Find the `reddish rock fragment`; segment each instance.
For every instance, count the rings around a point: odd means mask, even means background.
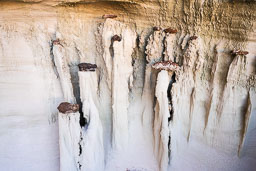
[[[116,41],[120,42],[122,40],[121,36],[117,35],[114,35],[111,39],[112,44],[115,40]]]
[[[165,33],[176,34],[177,32],[177,30],[176,29],[172,29],[171,27],[164,30]]]
[[[235,55],[246,55],[250,53],[247,51],[238,50],[234,50],[230,52],[232,53],[230,54]]]
[[[117,15],[111,14],[105,14],[101,17],[104,19],[109,18],[117,18]]]
[[[177,63],[170,61],[165,61],[161,62],[157,62],[152,65],[153,68],[159,70],[175,71],[179,69],[179,65]]]
[[[67,102],[63,102],[58,106],[57,110],[58,108],[59,112],[64,114],[73,113],[77,112],[79,109],[79,105],[77,104],[72,104]]]
[[[79,65],[78,63],[79,71],[96,71],[94,70],[98,67],[97,66],[96,64],[86,63],[80,63]]]

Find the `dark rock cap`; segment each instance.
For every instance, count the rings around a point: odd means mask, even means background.
[[[86,63],[80,63],[79,65],[78,63],[79,71],[96,71],[94,70],[98,67],[97,66],[96,64]]]
[[[191,40],[196,40],[198,37],[194,35],[195,36],[192,36],[188,39]]]
[[[117,15],[111,14],[105,14],[101,17],[104,19],[109,18],[117,18]]]
[[[236,50],[232,50],[231,53],[233,55],[246,55],[250,53],[248,51]]]
[[[119,43],[122,39],[121,36],[117,35],[115,35],[111,38],[111,42],[118,41]]]
[[[160,31],[161,29],[161,27],[155,26],[154,28],[153,26],[153,31]]]
[[[60,40],[58,39],[56,39],[52,41],[53,45],[60,45]]]
[[[60,111],[58,112],[65,114],[78,112],[79,110],[79,105],[77,104],[72,104],[67,102],[63,102],[56,108]]]
[[[165,34],[166,33],[174,34],[178,32],[177,31],[176,29],[173,29],[170,27],[166,29],[164,29]]]

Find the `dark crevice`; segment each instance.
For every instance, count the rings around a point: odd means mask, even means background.
[[[180,52],[179,55],[179,61],[177,61],[177,56],[175,62],[178,62],[180,67],[182,64],[183,66],[184,60],[184,56],[187,51],[187,50],[189,46],[189,42],[187,41],[185,46],[184,49],[183,49],[181,45],[178,47]],[[184,39],[181,41],[186,41],[187,37],[186,36],[182,38]]]
[[[249,91],[248,91],[246,100],[241,111],[240,111],[243,117],[241,122],[243,126],[240,132],[241,132],[240,137],[240,142],[238,146],[238,156],[240,156],[246,136],[249,122],[250,117],[251,113],[251,102],[250,95]]]
[[[82,153],[82,148],[80,144],[79,147],[79,157]]]
[[[76,65],[69,65],[71,80],[73,91],[73,93],[75,97],[77,104],[81,105],[79,104],[81,104],[80,94],[79,79],[78,73],[78,69]]]
[[[132,65],[134,68],[135,63],[135,59],[133,57],[132,61]]]
[[[79,122],[81,127],[83,127],[87,124],[87,120],[84,116],[82,109],[82,103],[78,105],[80,105],[79,111],[80,115],[80,121]]]
[[[80,121],[79,122],[81,127],[84,127],[87,123],[86,117],[85,119],[82,109],[83,107],[83,105],[81,101],[80,93],[79,78],[78,73],[79,69],[78,65],[75,65],[74,69],[73,67],[73,73],[70,69],[71,80],[73,88],[73,92],[76,99],[77,104],[79,104]],[[82,55],[81,54],[81,52],[77,47],[75,48],[78,56]]]
[[[168,123],[169,122],[173,119],[173,112],[174,114],[172,99],[171,91],[173,83],[177,82],[176,81],[176,75],[175,72],[172,76],[172,77],[167,90],[167,95],[169,103],[170,107],[171,105],[170,115],[168,119]]]
[[[114,58],[114,54],[113,41],[111,41],[111,46],[110,44],[109,50],[111,57]]]
[[[140,43],[142,40],[141,41],[142,37],[140,36],[138,36],[138,41],[139,41],[137,45],[139,54],[139,56],[143,57],[142,58],[142,62],[143,72],[142,70],[143,74],[143,83],[142,90],[144,90],[146,74],[146,70],[147,66],[149,63],[147,60],[146,48],[149,42],[149,40],[150,34],[148,35],[144,38],[145,45],[144,43],[141,47],[140,44]],[[143,91],[142,92],[143,94]]]
[[[137,58],[138,54],[137,53],[138,50],[136,46],[133,50],[131,57],[132,55],[132,59],[131,64],[133,68],[132,73],[133,78],[136,78],[136,74],[135,76],[136,72],[138,63]],[[129,99],[131,98],[133,93],[134,89],[133,85],[135,85],[135,79],[131,80],[130,81],[130,77],[128,80],[128,83],[129,87],[128,85],[129,91]],[[130,82],[131,81],[133,82]]]
[[[56,65],[54,60],[53,49],[53,44],[54,43],[50,42],[50,56],[52,63],[53,67],[52,65],[53,69],[53,70],[55,74],[57,77],[58,79],[59,77],[59,76]]]
[[[85,126],[87,122],[85,117],[84,116],[82,109],[83,104],[82,104],[80,96],[80,88],[79,84],[78,67],[75,65],[70,65],[69,67],[70,69],[71,81],[73,89],[73,91],[76,101],[77,105],[78,103],[79,105],[80,121],[79,122],[81,127],[84,127]]]
[[[81,156],[82,152],[82,148],[81,143],[83,139],[82,132],[80,134],[79,149],[79,156]]]
[[[83,139],[82,132],[80,132],[80,140],[78,144],[79,144],[79,155],[80,157],[83,151],[82,150],[82,148],[81,143]],[[79,170],[81,170],[82,165],[81,164],[78,160]]]
[[[170,107],[171,105],[171,110],[169,110],[170,114],[170,116],[168,118],[168,124],[173,120],[173,116],[174,112],[172,99],[171,90],[173,86],[173,85],[176,81],[176,75],[174,72],[173,74],[169,84],[167,91],[167,96],[169,103]],[[168,149],[169,162],[170,162],[171,150],[171,146],[170,148],[171,142],[171,135],[169,132],[168,143],[168,147],[169,151]]]
[[[165,43],[166,39],[166,35],[165,35],[162,41],[163,47],[162,55],[160,59],[160,61],[164,61],[165,59],[165,54],[166,48]]]

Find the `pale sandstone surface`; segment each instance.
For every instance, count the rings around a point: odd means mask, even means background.
[[[68,167],[79,170],[175,170],[254,170],[256,166],[256,63],[256,1],[195,1],[175,0],[171,1],[159,0],[144,1],[140,0],[8,0],[0,2],[0,164],[0,170],[64,170]],[[57,107],[62,101],[83,104],[83,113],[88,122],[86,127],[79,127],[79,112],[68,115],[58,114]],[[156,62],[171,60],[181,66],[175,71],[158,71],[151,66]],[[89,62],[98,66],[95,72],[90,73],[78,72],[78,63]],[[238,49],[248,51],[249,55],[231,55],[230,50]],[[111,44],[111,37],[116,34],[122,36],[122,41]],[[102,19],[102,14],[115,14],[119,17],[113,19]],[[163,30],[169,27],[177,29],[177,34],[167,34]],[[52,40],[60,39],[61,45],[53,45]],[[153,26],[159,26],[164,29],[152,32]],[[188,39],[195,34],[199,38],[195,40]]]

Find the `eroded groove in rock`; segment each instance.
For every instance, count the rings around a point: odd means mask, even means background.
[[[164,46],[163,42],[165,35],[166,34],[162,31],[154,31],[152,35],[149,37],[148,42],[146,48],[146,52],[147,56],[146,58],[148,63],[151,64],[157,62],[162,61],[162,57]]]
[[[240,143],[238,147],[238,156],[239,156],[242,150],[246,135],[248,127],[250,117],[251,113],[251,101],[249,92],[248,91],[247,103],[245,104],[244,115],[243,124],[243,128],[241,130],[241,138]]]
[[[174,112],[172,98],[172,88],[174,83],[176,83],[176,76],[175,72],[174,72],[171,77],[171,82],[170,80],[169,85],[167,91],[167,95],[169,103],[169,107],[170,115],[168,119],[169,122],[173,120],[173,114]]]
[[[155,92],[154,92],[156,81],[156,71],[152,70],[152,64],[153,64],[162,60],[163,51],[164,47],[163,43],[164,37],[165,35],[163,31],[154,31],[149,37],[147,41],[146,49],[145,51],[147,64],[146,65],[144,83],[142,97],[143,105],[145,106],[143,111],[143,115],[142,119],[143,125],[148,126],[150,127],[153,120],[154,110],[153,112],[154,104],[153,106],[154,100],[154,96]],[[149,106],[151,107],[146,107]]]
[[[60,81],[64,97],[64,98],[66,101],[74,103],[75,102],[75,98],[73,92],[73,87],[71,83],[71,79],[69,67],[66,60],[65,51],[64,47],[59,43],[55,43],[57,42],[53,43],[53,48],[54,62],[56,66],[58,74],[60,78]]]
[[[175,33],[169,34],[170,33],[166,34],[164,41],[164,48],[165,46],[164,55],[164,59],[165,61],[169,61],[176,62],[176,60],[174,56],[174,46],[176,39],[176,33],[175,35],[176,31]]]
[[[189,39],[188,37],[187,47],[183,55],[183,60],[182,58],[183,63],[180,70],[177,72],[177,81],[173,91],[173,102],[174,114],[176,118],[175,120],[177,119],[181,119],[180,117],[182,117],[182,121],[185,127],[186,124],[186,129],[182,131],[184,132],[182,133],[186,134],[186,140],[190,140],[191,134],[193,127],[194,114],[196,90],[196,78],[197,72],[201,70],[202,65],[200,57],[201,58],[202,58],[201,53],[201,43],[200,38],[194,39]],[[178,99],[174,96],[179,96],[181,101],[182,99],[184,107],[179,108],[181,107],[176,106],[176,102],[174,102]],[[181,113],[186,113],[186,115],[181,115]],[[186,36],[189,37],[191,36]]]
[[[189,118],[190,122],[189,123],[189,130],[188,128],[189,132],[188,130],[187,140],[189,143],[191,131],[193,119],[194,106],[195,104],[194,105],[195,101],[194,103],[195,95],[195,88],[193,88],[191,93],[190,100],[190,105]]]

